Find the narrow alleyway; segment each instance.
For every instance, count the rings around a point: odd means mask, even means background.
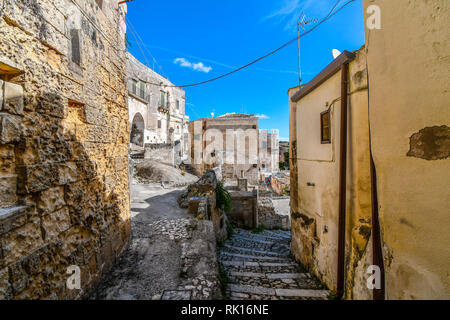
[[[217,267],[215,248],[215,239],[212,227],[205,222],[198,221],[187,214],[186,210],[178,207],[177,198],[182,192],[181,188],[164,189],[160,184],[133,184],[131,188],[131,201],[132,235],[129,247],[124,251],[111,270],[104,277],[96,289],[91,295],[90,299],[121,300],[161,300],[212,299],[219,290],[218,280],[214,271]]]
[[[219,258],[222,270],[226,272],[228,280],[227,295],[233,300],[252,300],[285,299],[302,300],[327,299],[329,291],[323,289],[319,281],[304,271],[302,267],[290,257],[290,247],[291,235],[289,231],[275,230],[271,231],[267,230],[257,233],[240,229],[235,229],[234,234],[219,250]]]

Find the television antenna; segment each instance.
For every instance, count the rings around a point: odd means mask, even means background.
[[[304,31],[306,31],[305,27],[307,24],[314,23],[318,21],[318,19],[308,19],[302,10],[302,12],[299,18],[297,23],[298,39],[298,57],[299,77],[299,89],[301,88],[302,80],[301,72],[300,49],[300,28]]]

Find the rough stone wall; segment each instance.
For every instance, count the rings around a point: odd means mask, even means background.
[[[145,150],[144,159],[150,159],[173,166],[177,166],[181,164],[181,143],[175,144],[145,144]]]
[[[257,196],[257,192],[229,191],[231,196],[231,212],[228,213],[228,217],[233,225],[239,228],[253,229],[258,226],[258,211]]]
[[[283,173],[279,173],[271,177],[271,187],[276,194],[280,196],[282,195],[289,194],[290,180],[289,172],[287,175],[284,171]]]
[[[116,2],[103,0],[103,8],[99,8],[94,0],[77,1],[61,0],[8,0],[0,24],[0,78],[7,81],[0,84],[6,94],[1,102],[0,151],[0,200],[0,299],[73,299],[83,297],[110,266],[128,241],[130,232],[128,180],[128,111],[126,107],[124,21],[126,6],[119,9]],[[68,266],[79,266],[81,274],[81,290],[70,290],[66,285]]]
[[[386,295],[388,299],[450,299],[449,263],[450,259],[450,187],[450,159],[449,155],[450,135],[450,79],[449,74],[450,30],[449,26],[450,2],[446,0],[414,1],[363,0],[364,13],[369,5],[376,5],[381,11],[381,29],[370,30],[366,28],[367,59],[370,87],[369,100],[373,155],[376,169],[382,242],[386,273]]]
[[[276,212],[272,199],[273,198],[258,198],[258,223],[266,229],[281,229],[290,230],[290,221],[289,216],[285,215],[281,215]]]

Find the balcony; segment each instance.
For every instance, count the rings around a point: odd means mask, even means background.
[[[149,103],[150,101],[150,96],[146,94],[145,90],[142,89],[136,86],[129,82],[128,89],[129,94],[145,103]]]
[[[162,113],[168,114],[170,110],[170,105],[167,101],[167,103],[165,103],[162,101],[161,100],[158,104],[158,111]]]

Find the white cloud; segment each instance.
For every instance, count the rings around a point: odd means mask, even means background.
[[[208,73],[212,70],[212,67],[210,66],[205,66],[202,62],[194,63],[191,62],[184,58],[177,58],[174,60],[174,64],[179,65],[182,67],[186,67],[191,69],[195,71],[201,72]]]
[[[269,20],[273,20],[277,23],[284,23],[285,27],[283,28],[286,30],[296,31],[296,24],[302,12],[305,14],[308,19],[315,18],[319,18],[326,12],[327,12],[336,1],[332,0],[323,0],[319,1],[315,0],[284,0],[283,5],[275,10],[271,13],[262,19],[262,21]]]
[[[271,118],[267,115],[263,114],[256,114],[255,117],[257,117],[261,119],[269,119]]]

